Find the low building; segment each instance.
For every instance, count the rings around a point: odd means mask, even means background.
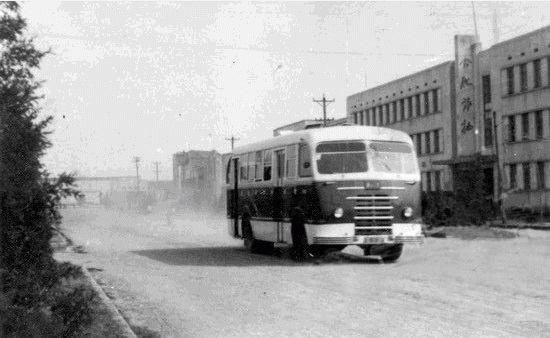
[[[181,205],[187,207],[205,208],[218,207],[221,202],[223,185],[222,155],[215,151],[183,151],[173,155],[173,176],[176,192]]]

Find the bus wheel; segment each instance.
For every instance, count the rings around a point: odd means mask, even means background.
[[[271,253],[273,250],[273,243],[261,241],[255,239],[253,234],[251,225],[249,217],[243,217],[242,222],[242,227],[244,243],[245,248],[249,251],[253,253]]]
[[[371,255],[380,256],[385,263],[391,263],[397,261],[401,255],[403,250],[403,244],[387,244],[383,245],[368,245],[363,247],[364,255]]]
[[[307,259],[311,257],[310,248],[308,244],[307,239],[305,228],[303,222],[293,222],[291,230],[293,245],[291,253],[291,258],[296,261],[302,261]]]

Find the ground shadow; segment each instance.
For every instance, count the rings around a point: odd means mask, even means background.
[[[207,247],[177,248],[150,250],[143,250],[131,251],[135,254],[153,259],[166,264],[182,266],[232,266],[237,267],[260,266],[294,266],[298,267],[306,265],[341,264],[363,263],[364,264],[379,264],[378,260],[365,257],[357,257],[351,260],[349,255],[343,254],[332,255],[329,257],[307,260],[302,262],[297,262],[290,259],[286,249],[276,249],[273,254],[254,254],[249,252],[243,248],[232,246],[223,246],[221,247]]]

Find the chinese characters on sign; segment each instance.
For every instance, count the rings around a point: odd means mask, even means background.
[[[457,145],[458,155],[467,155],[475,152],[475,136],[472,132],[475,128],[474,86],[474,75],[475,49],[473,47],[475,43],[475,37],[467,35],[457,35],[455,39],[456,78],[456,91],[457,99],[456,103],[457,121],[457,133],[460,137]]]

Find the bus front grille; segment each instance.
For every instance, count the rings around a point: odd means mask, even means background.
[[[393,220],[394,201],[399,198],[396,196],[391,196],[380,194],[360,194],[360,195],[348,197],[347,198],[356,202],[354,209],[355,213],[354,217],[355,225],[355,235],[392,235],[391,228]]]

